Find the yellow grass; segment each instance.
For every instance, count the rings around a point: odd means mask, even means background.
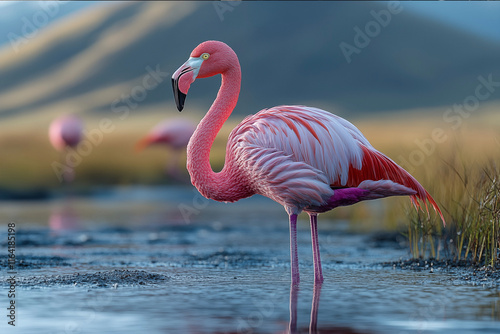
[[[448,185],[442,183],[442,171],[450,157],[461,156],[471,169],[480,168],[485,160],[499,159],[500,141],[500,115],[496,106],[487,106],[464,121],[458,129],[454,130],[442,120],[443,109],[437,109],[396,116],[380,114],[370,118],[351,120],[365,135],[375,147],[400,164],[402,156],[407,161],[412,153],[421,149],[414,141],[424,141],[430,138],[433,130],[438,127],[442,129],[448,140],[435,144],[434,150],[418,165],[406,167],[429,191],[438,203],[442,203]],[[103,135],[102,143],[91,146],[90,154],[82,157],[82,161],[76,168],[76,184],[80,186],[92,186],[118,184],[157,184],[170,182],[163,171],[171,152],[161,147],[153,147],[140,152],[134,150],[135,143],[155,125],[167,117],[179,117],[179,112],[162,106],[133,112],[127,119],[120,120],[116,114],[108,114],[89,116],[83,115],[87,131],[98,129],[100,120],[109,118],[115,129]],[[61,110],[51,112],[37,113],[32,116],[6,119],[0,125],[0,188],[55,188],[61,186],[51,165],[55,161],[60,161],[61,155],[50,146],[47,133],[50,122]],[[392,198],[383,200],[361,203],[349,208],[339,208],[325,216],[358,221],[358,229],[395,227],[407,224],[408,220],[404,213],[404,207],[409,201],[405,198]],[[213,170],[220,170],[223,165],[227,137],[231,129],[244,118],[234,115],[225,125],[217,138],[211,153]],[[202,116],[201,112],[185,112],[180,115],[198,122]]]
[[[497,118],[496,123],[478,122],[473,122],[466,124],[457,131],[450,129],[446,130],[447,140],[439,144],[435,144],[434,153],[424,156],[423,163],[416,165],[404,166],[428,191],[441,207],[448,221],[450,218],[449,212],[454,204],[449,197],[457,188],[458,178],[448,177],[451,172],[449,165],[453,165],[458,162],[468,174],[475,175],[482,171],[491,160],[500,163],[500,123]],[[406,127],[402,127],[395,122],[382,128],[392,135],[376,135],[371,137],[372,132],[376,133],[380,124],[373,123],[366,126],[360,125],[374,146],[390,156],[398,163],[402,164],[401,156],[408,161],[413,151],[421,151],[419,146],[415,143],[415,139],[422,140],[430,138],[430,134],[435,127],[421,123],[416,120],[411,120]],[[413,210],[407,200],[393,199],[386,199],[389,209],[384,220],[387,226],[398,227],[406,226],[409,221],[404,211]],[[434,220],[439,223],[439,219]],[[489,117],[493,115],[484,115]]]

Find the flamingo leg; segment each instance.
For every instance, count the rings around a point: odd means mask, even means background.
[[[297,243],[297,214],[290,214],[290,244],[291,266],[291,277],[292,285],[298,285],[300,281],[299,270],[298,260]]]
[[[61,163],[65,167],[62,176],[62,183],[65,184],[69,184],[73,181],[74,177],[74,169],[72,166],[66,165],[66,162],[69,161],[68,156],[70,152],[68,148],[69,147],[65,147],[63,152],[62,152],[60,157]]]
[[[314,283],[322,283],[323,279],[321,263],[319,245],[318,239],[317,224],[317,214],[309,214],[310,218],[311,232],[312,246],[314,266]]]
[[[165,171],[166,169],[166,174],[178,180],[180,180],[181,173],[180,172],[179,167],[182,156],[182,149],[171,149],[169,153],[170,153],[168,159],[167,165]]]

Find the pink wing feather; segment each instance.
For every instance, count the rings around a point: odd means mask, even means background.
[[[356,127],[344,119],[320,109],[302,106],[277,106],[247,117],[231,134],[228,143],[228,158],[236,162],[247,174],[248,182],[252,183],[256,193],[261,193],[288,207],[305,208],[309,206],[315,206],[331,197],[336,187],[358,187],[363,181],[370,180],[374,181],[388,180],[416,191],[410,198],[417,208],[421,207],[417,199],[430,203],[442,218],[441,211],[427,191],[406,171],[374,148]]]

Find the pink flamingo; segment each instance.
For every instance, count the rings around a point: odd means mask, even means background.
[[[182,154],[188,143],[190,138],[197,127],[193,122],[182,118],[178,119],[168,119],[163,121],[157,125],[144,137],[137,142],[136,146],[136,150],[141,150],[151,145],[158,144],[162,144],[172,149],[174,153],[172,159],[169,159],[167,169],[167,173],[179,179],[181,175],[179,168],[179,164]]]
[[[83,123],[80,118],[75,115],[64,115],[57,118],[50,124],[49,133],[49,138],[52,145],[58,150],[66,154],[69,148],[75,148],[81,141],[83,134]],[[61,178],[66,182],[71,182],[74,178],[74,169],[68,164],[61,163],[65,169]],[[64,163],[64,157],[62,157],[63,161]]]
[[[445,222],[440,209],[425,189],[406,171],[374,148],[356,127],[344,119],[320,109],[303,106],[279,106],[263,110],[244,119],[231,133],[228,139],[224,168],[217,173],[212,170],[209,159],[210,149],[218,132],[236,105],[240,89],[241,73],[239,61],[234,51],[227,44],[217,41],[206,41],[197,46],[192,52],[189,59],[173,74],[172,81],[175,100],[179,111],[183,109],[186,95],[194,80],[221,74],[222,80],[217,97],[192,136],[187,148],[187,167],[193,184],[203,196],[219,201],[233,202],[259,193],[283,205],[289,216],[291,260],[291,274],[292,286],[300,282],[297,251],[296,231],[297,215],[304,210],[310,217],[315,282],[321,283],[323,279],[320,258],[317,227],[317,215],[340,206],[352,205],[358,202],[391,196],[408,195],[416,207],[420,208],[419,200],[431,204]]]

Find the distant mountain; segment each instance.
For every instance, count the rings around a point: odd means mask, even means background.
[[[496,1],[456,1],[450,4],[450,2],[414,1],[409,1],[404,4],[405,10],[407,9],[413,12],[418,13],[425,17],[429,17],[438,21],[447,23],[459,29],[466,30],[477,34],[483,38],[485,38],[500,42],[500,3]]]
[[[500,45],[432,21],[423,19],[404,10],[384,19],[389,3],[353,2],[212,2],[123,2],[90,7],[66,19],[61,19],[43,30],[38,36],[21,47],[17,54],[7,45],[0,52],[0,117],[41,112],[77,111],[82,112],[111,112],[123,107],[132,109],[150,106],[174,107],[170,84],[170,74],[187,59],[192,49],[200,42],[210,39],[222,40],[229,44],[239,56],[243,74],[242,90],[236,113],[246,114],[279,104],[311,104],[322,107],[335,107],[350,114],[384,110],[394,110],[460,103],[476,91],[479,76],[490,76],[500,82]],[[198,80],[192,87],[185,106],[208,108],[217,93],[219,78]],[[156,69],[162,73],[161,82],[154,90],[141,90],[144,77]],[[340,44],[356,47],[357,51],[351,53],[349,64]],[[500,89],[496,89],[489,99],[500,99]]]

